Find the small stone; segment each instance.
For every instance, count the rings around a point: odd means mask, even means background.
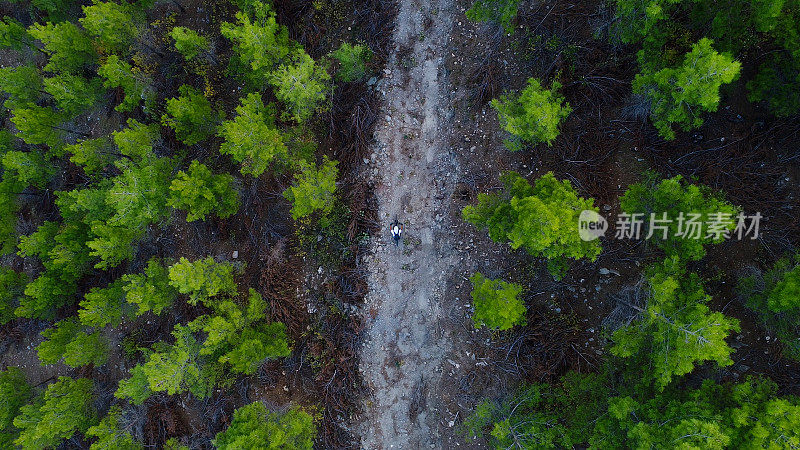
[[[232,257],[233,259],[237,259],[239,255],[239,254],[238,250],[236,250],[232,252]]]
[[[377,82],[377,78],[375,77],[373,77],[369,79],[366,84],[367,86],[371,86],[375,84]]]

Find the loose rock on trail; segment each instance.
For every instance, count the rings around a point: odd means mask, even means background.
[[[394,30],[395,48],[384,71],[382,120],[376,131],[376,162],[375,191],[379,205],[378,217],[384,225],[368,259],[370,292],[366,301],[366,334],[362,349],[360,370],[370,393],[365,400],[359,432],[364,449],[395,448],[434,448],[442,446],[437,414],[437,393],[446,354],[452,346],[442,322],[445,284],[457,260],[452,250],[455,239],[448,231],[448,204],[458,172],[456,159],[448,147],[452,117],[450,91],[444,66],[453,22],[453,4],[451,0],[424,2],[401,0]],[[395,217],[405,223],[404,242],[397,248],[392,242],[388,227]]]

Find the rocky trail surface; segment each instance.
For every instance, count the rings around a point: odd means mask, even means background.
[[[442,365],[452,344],[443,323],[446,282],[458,260],[453,250],[455,238],[449,232],[448,206],[458,172],[457,162],[448,145],[452,120],[451,94],[447,80],[445,63],[453,20],[453,0],[400,0],[394,35],[395,47],[381,81],[383,97],[382,119],[376,131],[374,184],[379,206],[378,216],[384,226],[368,259],[370,292],[366,300],[366,331],[361,357],[361,373],[369,390],[358,431],[365,449],[406,448],[411,449],[443,447],[437,393],[442,379]],[[389,223],[396,218],[405,224],[404,242],[396,248],[389,233]]]

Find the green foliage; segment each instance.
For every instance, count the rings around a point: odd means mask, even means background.
[[[677,123],[685,132],[703,124],[702,111],[711,112],[718,108],[720,97],[719,91],[721,86],[733,82],[738,76],[742,65],[727,54],[720,54],[712,48],[713,41],[704,37],[692,46],[692,50],[685,57],[682,65],[675,68],[665,68],[655,72],[646,71],[637,75],[633,83],[634,92],[645,95],[651,103],[651,111],[653,123],[665,139],[674,139],[675,135],[672,125]]]
[[[189,446],[184,445],[176,438],[171,438],[166,441],[164,445],[163,450],[190,450]]]
[[[42,79],[36,67],[25,65],[20,66],[0,68],[0,90],[4,92],[8,95],[8,99],[4,103],[4,107],[12,109],[36,103],[40,97],[43,86]]]
[[[42,365],[55,364],[62,360],[71,367],[78,367],[90,364],[101,366],[106,362],[108,355],[108,344],[98,331],[90,334],[86,332],[84,326],[74,317],[59,321],[54,328],[47,329],[41,333],[45,340],[37,346],[37,352]]]
[[[330,76],[324,66],[315,62],[304,50],[298,49],[291,54],[290,62],[282,64],[272,73],[269,82],[274,87],[276,97],[288,107],[288,112],[283,115],[287,118],[291,118],[297,122],[303,122],[316,113],[326,109],[325,101],[326,97],[326,92],[329,88]]]
[[[23,406],[20,411],[20,415],[14,419],[14,425],[21,430],[20,435],[15,441],[16,445],[26,449],[33,449],[56,448],[63,440],[71,438],[76,432],[82,433],[95,422],[95,412],[93,408],[92,380],[84,378],[73,379],[61,376],[56,382],[49,385],[41,397],[36,402]]]
[[[491,22],[502,26],[507,33],[513,33],[513,23],[517,15],[521,0],[476,0],[466,12],[466,17],[473,22]]]
[[[159,259],[153,258],[148,263],[142,274],[128,274],[123,276],[123,282],[128,283],[123,286],[127,302],[138,306],[137,315],[141,315],[151,310],[155,315],[160,315],[162,311],[172,305],[177,295],[176,291],[170,284],[169,271]]]
[[[74,116],[94,106],[102,92],[100,79],[96,78],[88,80],[80,76],[69,74],[67,73],[44,79],[44,90],[52,96],[57,107],[69,116]]]
[[[693,273],[687,274],[677,259],[673,258],[651,268],[648,278],[649,293],[646,306],[641,309],[637,320],[616,330],[612,337],[614,344],[611,348],[612,354],[624,358],[635,357],[637,365],[643,362],[650,370],[657,389],[664,389],[674,377],[690,373],[699,362],[714,361],[721,367],[733,364],[730,354],[734,351],[724,342],[731,331],[740,331],[737,319],[725,317],[722,313],[710,311],[706,304],[710,298],[705,292],[698,276]]]
[[[800,61],[795,60],[782,53],[768,55],[767,60],[759,69],[758,73],[747,83],[748,99],[752,102],[767,102],[773,114],[779,117],[788,117],[800,110]]]
[[[230,365],[234,372],[252,375],[265,360],[288,356],[290,352],[284,324],[279,322],[269,324],[265,322],[267,304],[255,290],[250,289],[247,306],[243,308],[231,300],[225,300],[214,305],[214,314],[202,316],[187,325],[194,331],[203,331],[207,336],[200,351],[200,355],[209,355],[220,363]]]
[[[358,44],[352,45],[344,41],[337,50],[331,53],[331,56],[339,62],[339,66],[336,75],[337,79],[344,82],[352,82],[357,81],[363,78],[366,72],[366,63],[369,62],[373,55],[372,51],[367,46]]]
[[[29,34],[44,44],[44,51],[51,57],[44,69],[51,72],[72,73],[78,74],[85,68],[95,62],[97,56],[91,40],[84,30],[71,22],[49,23],[44,24],[36,23],[29,28]]]
[[[142,405],[152,394],[148,380],[147,373],[142,365],[136,365],[130,371],[130,377],[119,381],[117,391],[113,394],[116,398],[127,399],[132,403],[136,405]]]
[[[55,317],[57,308],[69,303],[77,288],[77,280],[89,269],[91,258],[84,243],[88,238],[88,231],[83,224],[70,222],[62,225],[50,221],[43,223],[32,235],[20,237],[19,256],[38,256],[45,268],[38,278],[27,285],[24,292],[25,296],[20,299],[20,306],[15,310],[15,314],[20,317],[51,319]]]
[[[64,147],[65,152],[71,155],[69,160],[73,163],[83,168],[84,172],[88,175],[95,175],[114,161],[111,140],[106,136],[100,138],[80,140],[74,144]]]
[[[120,131],[116,131],[112,133],[114,142],[119,150],[120,154],[130,157],[133,161],[146,161],[155,158],[153,147],[159,136],[158,124],[153,124],[145,125],[131,118],[127,122],[128,127]]]
[[[616,0],[616,9],[619,20],[615,25],[621,41],[625,43],[634,43],[639,42],[644,38],[658,36],[661,31],[657,26],[670,17],[675,5],[680,3],[684,0]]]
[[[0,267],[0,325],[7,323],[15,318],[14,311],[18,305],[20,297],[22,296],[28,278],[25,274],[6,267]]]
[[[502,331],[510,329],[514,326],[524,324],[525,320],[526,308],[519,295],[522,291],[522,286],[514,283],[509,283],[499,279],[488,279],[477,271],[470,279],[472,286],[471,294],[473,301],[474,313],[472,318],[476,329],[485,326],[491,329],[497,329]]]
[[[226,22],[221,23],[221,34],[231,41],[236,58],[233,62],[237,61],[246,67],[233,71],[237,74],[243,74],[246,79],[259,90],[264,87],[265,82],[277,64],[287,57],[291,47],[287,28],[277,23],[274,12],[267,7],[254,15],[255,23],[251,19],[251,15],[241,11],[236,13],[237,25]]]
[[[9,151],[3,155],[1,160],[2,166],[5,171],[12,171],[19,182],[26,185],[32,185],[39,189],[44,189],[55,174],[57,169],[39,152],[35,151],[24,152],[18,151]]]
[[[240,204],[238,193],[233,186],[234,180],[232,176],[227,174],[215,175],[205,165],[193,160],[187,172],[179,171],[170,186],[171,196],[169,202],[171,207],[188,210],[186,221],[191,222],[199,219],[203,220],[213,211],[217,217],[226,218],[236,213]]]
[[[182,256],[179,262],[169,267],[169,274],[170,284],[182,294],[189,295],[189,303],[196,306],[197,302],[205,303],[211,298],[221,294],[234,295],[237,289],[234,279],[234,267],[229,263],[216,263],[212,257],[197,260],[193,262]]]
[[[15,252],[18,238],[16,228],[19,206],[17,199],[18,195],[26,186],[9,173],[5,173],[0,181],[0,255],[4,255]]]
[[[5,15],[0,21],[0,47],[5,48],[10,48],[18,51],[31,46],[33,39],[28,33],[24,26],[20,22],[13,18]]]
[[[174,27],[170,33],[170,35],[175,42],[174,43],[176,50],[184,56],[188,60],[194,59],[203,52],[208,50],[210,46],[208,39],[191,29],[184,27]]]
[[[169,212],[167,204],[170,175],[174,162],[165,158],[158,158],[150,161],[145,165],[123,164],[117,164],[123,172],[115,178],[107,193],[106,202],[114,211],[114,215],[109,220],[110,225],[127,226],[134,228],[143,228],[149,224],[158,222],[167,216]]]
[[[526,385],[502,402],[485,401],[478,405],[473,413],[465,419],[463,429],[468,441],[476,437],[485,436],[489,441],[490,446],[497,449],[513,447],[529,449],[538,448],[572,448],[586,442],[598,418],[602,417],[609,392],[607,381],[601,374],[579,374],[571,372],[562,377],[561,383],[550,385],[545,383]]]
[[[331,212],[335,201],[336,179],[338,174],[337,161],[330,161],[326,157],[319,168],[307,163],[301,163],[301,172],[296,174],[294,184],[283,193],[284,197],[293,202],[291,213],[295,220],[308,216],[319,210],[323,216]]]
[[[550,89],[544,89],[538,79],[530,78],[526,87],[518,96],[503,95],[500,99],[493,100],[491,104],[497,110],[501,126],[516,138],[534,144],[543,142],[551,145],[559,133],[559,124],[569,115],[572,110],[570,106],[558,92],[561,87],[560,83],[554,81]]]
[[[558,181],[551,172],[539,178],[532,186],[516,172],[507,172],[500,177],[505,187],[501,194],[478,194],[478,205],[465,207],[462,213],[465,220],[483,229],[487,229],[491,238],[496,242],[507,242],[515,249],[523,247],[532,255],[553,259],[568,258],[577,259],[581,258],[596,259],[602,249],[597,241],[584,241],[580,239],[578,228],[578,216],[582,210],[598,211],[593,205],[593,199],[585,199],[577,196],[569,181]]]
[[[739,295],[744,299],[747,306],[758,314],[760,320],[770,332],[774,333],[784,345],[782,350],[784,355],[795,360],[800,360],[800,253],[792,258],[780,258],[772,268],[761,276],[753,276],[742,278],[737,287]]]
[[[122,280],[118,280],[103,288],[95,287],[91,288],[89,292],[85,294],[84,298],[80,303],[80,308],[78,312],[78,316],[81,324],[88,327],[101,328],[109,324],[114,327],[118,327],[122,321],[125,296],[124,285]]]
[[[313,416],[298,408],[293,408],[285,413],[277,413],[267,410],[263,403],[255,402],[237,409],[234,413],[233,419],[228,429],[217,434],[213,442],[216,448],[223,450],[229,450],[246,448],[256,450],[276,448],[311,450],[317,432]]]
[[[104,86],[107,88],[121,88],[124,93],[124,100],[114,108],[120,112],[132,112],[140,102],[144,101],[143,107],[145,111],[149,111],[153,109],[155,100],[155,92],[151,85],[150,80],[145,76],[138,69],[134,69],[130,64],[121,59],[116,55],[109,55],[98,69],[97,74],[104,78]]]
[[[6,448],[12,448],[14,439],[19,435],[13,425],[14,418],[18,415],[21,408],[28,402],[32,395],[32,390],[30,386],[26,381],[24,373],[19,368],[11,366],[0,372],[0,445]]]
[[[275,111],[272,105],[265,107],[260,95],[256,93],[251,93],[242,100],[242,104],[236,108],[237,116],[232,120],[223,122],[219,129],[219,135],[225,140],[220,147],[220,153],[230,155],[233,159],[242,164],[241,174],[250,174],[256,177],[262,174],[274,159],[282,161],[288,158],[288,151],[280,132],[274,125]]]
[[[87,429],[86,434],[87,437],[94,437],[98,439],[91,445],[90,450],[101,450],[105,449],[124,450],[140,450],[145,447],[135,440],[131,433],[123,428],[122,411],[119,406],[112,406],[108,413],[98,424]]]
[[[638,217],[648,223],[649,214],[653,214],[656,219],[662,219],[664,212],[672,222],[660,225],[668,227],[667,235],[665,240],[663,230],[655,230],[649,239],[664,251],[668,257],[676,257],[684,261],[701,259],[705,254],[704,244],[723,242],[725,235],[735,228],[738,209],[723,199],[721,195],[713,192],[707,187],[686,183],[680,175],[669,179],[661,179],[655,172],[647,172],[642,182],[629,186],[621,200],[621,209],[628,214],[642,214]],[[720,230],[724,232],[718,235],[708,234],[709,229],[694,232],[691,223],[702,225],[709,221],[713,221],[719,218]]]
[[[112,2],[102,2],[95,0],[91,6],[83,6],[84,17],[78,20],[90,35],[96,36],[105,53],[113,53],[126,50],[131,44],[138,33],[132,17],[129,12],[127,4],[120,4]]]
[[[26,143],[32,145],[47,145],[53,153],[58,154],[60,149],[64,146],[63,141],[65,130],[59,126],[64,121],[64,117],[58,112],[48,107],[42,107],[31,104],[25,107],[18,107],[12,110],[12,115],[11,119],[18,131],[17,136]]]
[[[179,89],[180,97],[168,99],[166,105],[166,113],[162,117],[162,124],[171,127],[175,132],[178,139],[188,145],[194,145],[204,140],[213,134],[216,127],[221,118],[221,114],[214,112],[208,99],[198,90],[188,85],[182,85]]]
[[[734,448],[790,448],[800,443],[800,407],[797,397],[776,397],[777,386],[770,381],[749,379],[741,383],[720,385],[710,380],[695,388],[670,389],[663,392],[631,391],[629,387],[606,374],[601,375],[569,373],[556,385],[534,384],[525,387],[502,403],[485,402],[464,422],[468,437],[487,436],[493,448],[610,448],[703,448],[711,449]]]
[[[187,327],[177,325],[172,333],[176,340],[175,344],[163,350],[150,354],[148,361],[142,365],[142,372],[146,378],[149,390],[156,392],[166,392],[168,396],[178,394],[188,391],[200,398],[207,398],[210,394],[215,382],[213,375],[207,368],[202,366],[199,357],[200,345]]]

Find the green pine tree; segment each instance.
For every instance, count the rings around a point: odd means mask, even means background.
[[[204,220],[213,211],[217,217],[226,218],[236,213],[239,206],[239,196],[233,185],[234,181],[233,177],[227,174],[215,175],[204,165],[195,160],[191,164],[187,172],[179,171],[170,186],[171,195],[169,201],[171,207],[188,210],[186,221],[191,222],[199,219]]]
[[[509,283],[499,279],[488,279],[477,271],[470,279],[472,286],[471,294],[473,301],[474,312],[472,317],[475,328],[486,327],[503,331],[525,323],[526,306],[519,296],[522,291],[522,286],[514,283]]]
[[[282,161],[288,159],[288,151],[280,131],[274,126],[275,111],[272,105],[265,107],[260,95],[256,93],[251,93],[242,100],[242,104],[236,108],[237,115],[234,119],[223,122],[219,129],[219,135],[225,140],[220,147],[220,153],[230,155],[233,159],[242,164],[241,173],[252,175],[256,177],[262,174],[274,160]]]
[[[572,110],[570,106],[558,92],[561,87],[560,83],[554,81],[550,89],[543,88],[539,80],[534,78],[530,78],[526,87],[517,95],[504,95],[499,99],[493,100],[491,104],[497,110],[501,126],[516,139],[532,143],[546,143],[550,146],[559,134],[559,124],[569,115]],[[513,149],[517,149],[519,144],[509,145]]]
[[[168,126],[174,130],[178,139],[189,145],[194,145],[204,140],[213,134],[221,118],[221,114],[214,112],[208,99],[199,91],[189,85],[182,85],[179,89],[180,97],[167,99],[166,112],[162,117],[162,124]]]
[[[738,77],[742,64],[729,55],[716,52],[712,47],[713,41],[705,37],[692,46],[692,51],[686,54],[682,65],[676,68],[665,68],[655,72],[645,71],[635,77],[633,84],[634,92],[645,95],[651,103],[651,111],[653,123],[665,139],[675,139],[675,133],[671,125],[678,124],[685,132],[703,124],[702,112],[716,111],[720,100],[719,90],[722,85],[730,83]]]

